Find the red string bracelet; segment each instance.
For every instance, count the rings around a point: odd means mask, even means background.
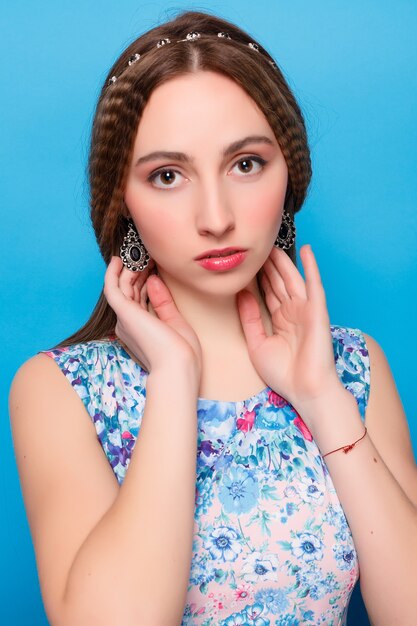
[[[343,446],[321,456],[323,458],[328,455],[340,450],[343,450],[345,454],[349,452],[358,442],[364,438],[367,432],[367,429],[365,425],[365,431],[363,435],[363,436],[353,443],[346,446]]]

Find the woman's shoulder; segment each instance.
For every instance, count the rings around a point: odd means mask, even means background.
[[[95,339],[67,345],[61,345],[51,348],[41,350],[38,354],[45,355],[54,361],[65,373],[90,372],[96,373],[103,370],[130,369],[141,366],[135,363],[119,341],[114,335],[100,339]]]
[[[361,415],[363,419],[368,402],[370,390],[370,360],[367,342],[367,336],[361,329],[353,327],[331,324],[330,328],[332,337],[336,370],[342,383],[356,398]]]
[[[368,346],[367,342],[368,336],[361,329],[357,328],[331,324],[330,328],[332,337],[336,366],[339,365],[352,372],[355,369],[362,372],[363,376],[367,377],[367,373],[369,373],[370,361]]]
[[[14,374],[9,393],[9,407],[12,424],[21,407],[30,405],[32,411],[40,411],[48,405],[52,398],[59,399],[60,404],[65,403],[73,404],[73,391],[70,389],[76,387],[74,378],[70,372],[70,366],[66,362],[63,355],[67,355],[70,360],[71,350],[66,348],[53,348],[55,349],[40,351],[33,355],[22,363]],[[81,389],[75,389],[81,396],[86,395]]]
[[[50,357],[54,360],[60,361],[75,360],[88,360],[99,355],[109,355],[111,359],[115,355],[120,352],[121,348],[120,344],[115,336],[110,336],[99,339],[95,339],[64,345],[59,345],[55,347],[42,349],[37,354],[44,354]]]
[[[73,385],[76,378],[80,382],[80,374],[84,373],[84,379],[89,368],[97,368],[102,361],[102,355],[107,354],[109,359],[116,358],[118,346],[115,342],[109,339],[88,341],[70,345],[44,349],[37,352],[21,364],[14,376],[11,387],[11,392],[21,394],[33,388],[38,390],[62,383],[62,374],[63,372]]]
[[[346,356],[352,355],[351,356],[364,363],[369,363],[369,354],[367,342],[367,335],[359,328],[344,326],[331,323],[330,328],[336,360],[344,354]]]
[[[83,388],[90,393],[94,391],[101,394],[103,387],[110,387],[121,381],[132,381],[141,384],[146,372],[132,359],[116,336],[111,336],[100,339],[95,339],[68,345],[60,346],[40,351],[40,355],[45,355],[55,362],[66,377],[77,390]]]

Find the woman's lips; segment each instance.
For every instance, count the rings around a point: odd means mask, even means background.
[[[213,249],[207,250],[201,254],[194,258],[197,260],[209,257],[214,257],[223,256],[238,252],[244,251],[246,250],[239,247],[233,247],[229,246],[222,249]]]
[[[242,250],[231,254],[226,254],[225,256],[217,257],[205,258],[197,259],[196,262],[206,269],[212,271],[226,271],[235,268],[243,262],[247,255],[247,251]]]

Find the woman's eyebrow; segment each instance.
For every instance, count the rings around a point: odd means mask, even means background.
[[[173,160],[183,162],[193,162],[194,158],[182,152],[172,151],[155,151],[137,159],[135,166],[138,166],[144,163],[152,160],[163,159]],[[233,142],[223,150],[223,158],[230,156],[233,153],[243,148],[250,143],[262,143],[273,146],[276,144],[268,137],[263,135],[252,135]]]

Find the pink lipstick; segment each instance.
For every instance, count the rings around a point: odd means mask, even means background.
[[[195,259],[200,265],[206,269],[213,271],[226,271],[235,268],[243,262],[247,255],[247,250],[238,250],[235,248],[227,248],[222,250],[217,250],[207,251]]]

